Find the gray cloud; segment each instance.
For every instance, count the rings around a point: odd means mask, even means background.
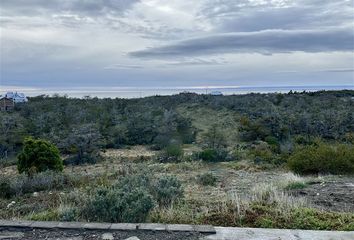
[[[188,56],[213,54],[232,53],[260,53],[264,54],[281,53],[286,53],[298,51],[315,53],[320,52],[347,51],[353,51],[354,36],[353,29],[347,29],[306,30],[268,30],[253,32],[232,33],[220,34],[186,40],[162,47],[157,47],[129,53],[132,57],[165,57]]]
[[[114,64],[104,67],[105,70],[110,70],[125,69],[142,69],[143,67],[144,66],[136,65],[120,64]]]
[[[354,68],[348,68],[346,69],[327,69],[319,71],[320,72],[328,72],[339,73],[343,73],[354,72]]]
[[[192,84],[256,85],[301,83],[306,84],[342,83],[352,84],[353,80],[352,70],[354,45],[353,32],[353,0],[180,0],[176,1],[156,0],[0,0],[0,46],[1,68],[0,81],[2,85],[37,86],[103,85],[108,87],[118,85],[167,85]],[[157,61],[143,61],[152,58],[163,58]],[[245,56],[237,53],[258,53]],[[266,56],[275,53],[290,53]],[[287,73],[283,70],[296,70]],[[275,73],[282,70],[283,74]]]
[[[215,0],[207,0],[199,12],[199,17],[210,21],[215,25],[215,30],[221,32],[230,31],[234,32],[243,31],[257,31],[267,29],[309,29],[319,27],[337,27],[348,24],[352,24],[353,20],[352,14],[354,9],[352,1],[342,0],[333,1],[329,0],[296,0],[272,1],[270,0],[260,1],[238,0],[240,1],[228,0],[218,0],[216,5]]]
[[[220,65],[225,64],[228,62],[223,59],[207,59],[195,58],[191,58],[193,59],[182,60],[174,62],[170,62],[165,65],[170,66],[196,66],[201,65],[199,66],[206,65]]]
[[[6,0],[2,0],[1,3],[2,12],[4,13],[16,15],[32,15],[55,12],[55,13],[64,12],[69,12],[78,14],[91,15],[99,15],[103,13],[112,12],[119,12],[124,10],[130,7],[140,0],[49,0]]]

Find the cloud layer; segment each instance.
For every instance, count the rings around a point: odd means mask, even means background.
[[[211,84],[235,85],[334,84],[354,84],[352,67],[354,63],[354,25],[353,21],[354,3],[350,0],[168,0],[1,0],[0,19],[0,54],[1,60],[0,85],[32,87],[46,86],[97,85],[116,86],[135,85],[186,85]]]
[[[131,53],[130,56],[141,57],[170,57],[190,55],[203,55],[229,53],[260,53],[264,54],[283,53],[288,53],[298,51],[314,53],[319,52],[348,51],[353,51],[354,33],[352,29],[327,29],[325,30],[266,30],[255,32],[248,32],[234,33],[218,34],[210,36],[181,41],[171,45],[161,47],[157,47]]]

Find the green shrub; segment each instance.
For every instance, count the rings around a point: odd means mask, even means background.
[[[262,142],[261,144],[255,146],[254,149],[252,149],[250,153],[254,156],[254,162],[257,163],[272,163],[272,162],[274,158],[273,153],[267,143]]]
[[[14,191],[12,187],[11,188],[11,183],[8,178],[6,178],[2,177],[1,179],[0,177],[0,198],[6,198],[6,199],[10,198],[14,195]]]
[[[198,175],[197,178],[197,182],[202,185],[205,186],[214,186],[216,185],[217,177],[215,176],[211,173],[203,173],[205,174]]]
[[[18,156],[18,162],[17,166],[20,173],[24,172],[28,174],[49,170],[58,171],[63,171],[63,162],[60,157],[59,150],[52,144],[47,141],[39,139],[26,138],[24,142],[23,150]]]
[[[206,149],[199,153],[199,158],[203,160],[203,161],[212,162],[221,162],[227,160],[227,157],[228,155],[226,151],[222,149]]]
[[[169,144],[164,150],[164,156],[167,158],[178,160],[179,159],[183,156],[183,150],[181,146],[182,145],[176,144]]]
[[[174,201],[182,197],[183,197],[183,190],[182,185],[179,179],[178,179],[174,176],[161,176],[157,181],[154,187],[155,191],[155,197],[160,206],[167,207],[171,205]]]
[[[352,145],[340,144],[336,144],[332,145],[324,143],[318,143],[317,145],[313,145],[298,147],[294,152],[288,159],[288,165],[290,169],[296,173],[303,174],[309,174],[328,173],[335,174],[350,173],[354,173],[354,148]]]
[[[147,189],[148,192],[151,188],[151,179],[152,177],[150,173],[146,171],[142,170],[140,171],[142,172],[136,173],[119,178],[115,185],[116,187],[128,192],[128,191],[132,191],[137,188],[142,188]]]
[[[273,136],[268,136],[266,137],[265,138],[265,142],[266,142],[270,145],[274,146],[278,146],[279,144],[279,142],[277,138]]]
[[[112,186],[114,187],[101,187],[97,189],[90,198],[83,210],[83,214],[87,219],[91,221],[114,222],[143,222],[146,220],[147,216],[150,211],[154,206],[153,200],[151,196],[147,191],[142,188],[137,188],[127,192],[122,189]]]
[[[291,182],[293,183],[289,183],[285,188],[285,190],[292,190],[303,189],[307,187],[307,184],[303,182]]]
[[[77,221],[78,219],[78,209],[73,207],[69,207],[71,208],[66,208],[60,211],[59,214],[59,220],[62,221]]]
[[[55,210],[48,210],[41,212],[32,214],[28,219],[28,220],[37,221],[53,221],[58,220],[59,216],[58,217],[58,212]]]

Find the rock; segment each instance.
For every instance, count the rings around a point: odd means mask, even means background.
[[[33,195],[33,197],[38,197],[38,192],[34,192]]]
[[[24,237],[24,233],[22,232],[11,232],[3,231],[5,232],[0,232],[0,239],[10,239],[17,238],[15,239],[22,238]]]
[[[124,240],[141,240],[135,236],[132,237],[130,237]]]
[[[114,237],[112,233],[104,233],[102,236],[102,240],[114,240]]]

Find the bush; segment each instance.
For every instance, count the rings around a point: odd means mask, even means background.
[[[73,221],[77,221],[78,219],[78,209],[73,207],[69,207],[69,208],[62,209],[59,213],[59,220],[62,221],[68,221],[72,222]]]
[[[11,185],[9,179],[5,178],[1,178],[0,181],[0,198],[6,198],[6,199],[10,198],[14,195],[14,191],[11,187]]]
[[[176,144],[171,144],[166,147],[164,153],[165,151],[165,156],[168,157],[178,159],[182,157],[183,155],[183,150],[181,146],[182,145]]]
[[[294,190],[303,189],[307,187],[307,184],[303,182],[291,182],[293,183],[289,183],[285,188],[285,190]]]
[[[5,176],[0,179],[0,197],[5,198],[10,198],[14,196],[19,196],[24,194],[42,191],[56,190],[63,189],[66,187],[74,185],[78,180],[71,176],[51,171],[47,171],[45,172],[39,173],[35,175],[30,177],[23,174],[15,177],[9,176]]]
[[[182,185],[179,179],[178,179],[174,176],[161,176],[163,177],[159,178],[154,187],[155,191],[155,195],[156,199],[160,206],[167,207],[171,205],[174,201],[182,197],[183,197],[183,190]]]
[[[59,150],[52,144],[47,141],[39,139],[36,140],[32,138],[27,138],[24,142],[23,150],[18,157],[18,171],[21,173],[26,172],[24,173],[30,174],[44,171],[48,170],[59,171],[63,171],[63,162],[60,157]]]
[[[206,173],[199,175],[197,178],[197,182],[202,185],[205,186],[214,186],[216,185],[217,177],[215,176],[211,173]]]
[[[92,221],[115,222],[143,222],[145,221],[150,210],[154,207],[154,203],[152,198],[147,191],[142,188],[137,188],[127,192],[120,188],[115,186],[111,187],[101,187],[96,190],[91,197],[87,203],[83,210],[83,215],[87,217],[88,220]]]
[[[294,152],[289,158],[288,163],[289,168],[296,173],[303,174],[309,174],[328,173],[335,174],[350,173],[354,173],[354,147],[349,145],[341,144],[331,145],[321,142],[316,145],[304,146],[297,148]]]
[[[227,160],[227,153],[225,150],[221,149],[205,149],[205,150],[199,153],[199,158],[203,160],[203,161],[212,162],[221,162]]]

